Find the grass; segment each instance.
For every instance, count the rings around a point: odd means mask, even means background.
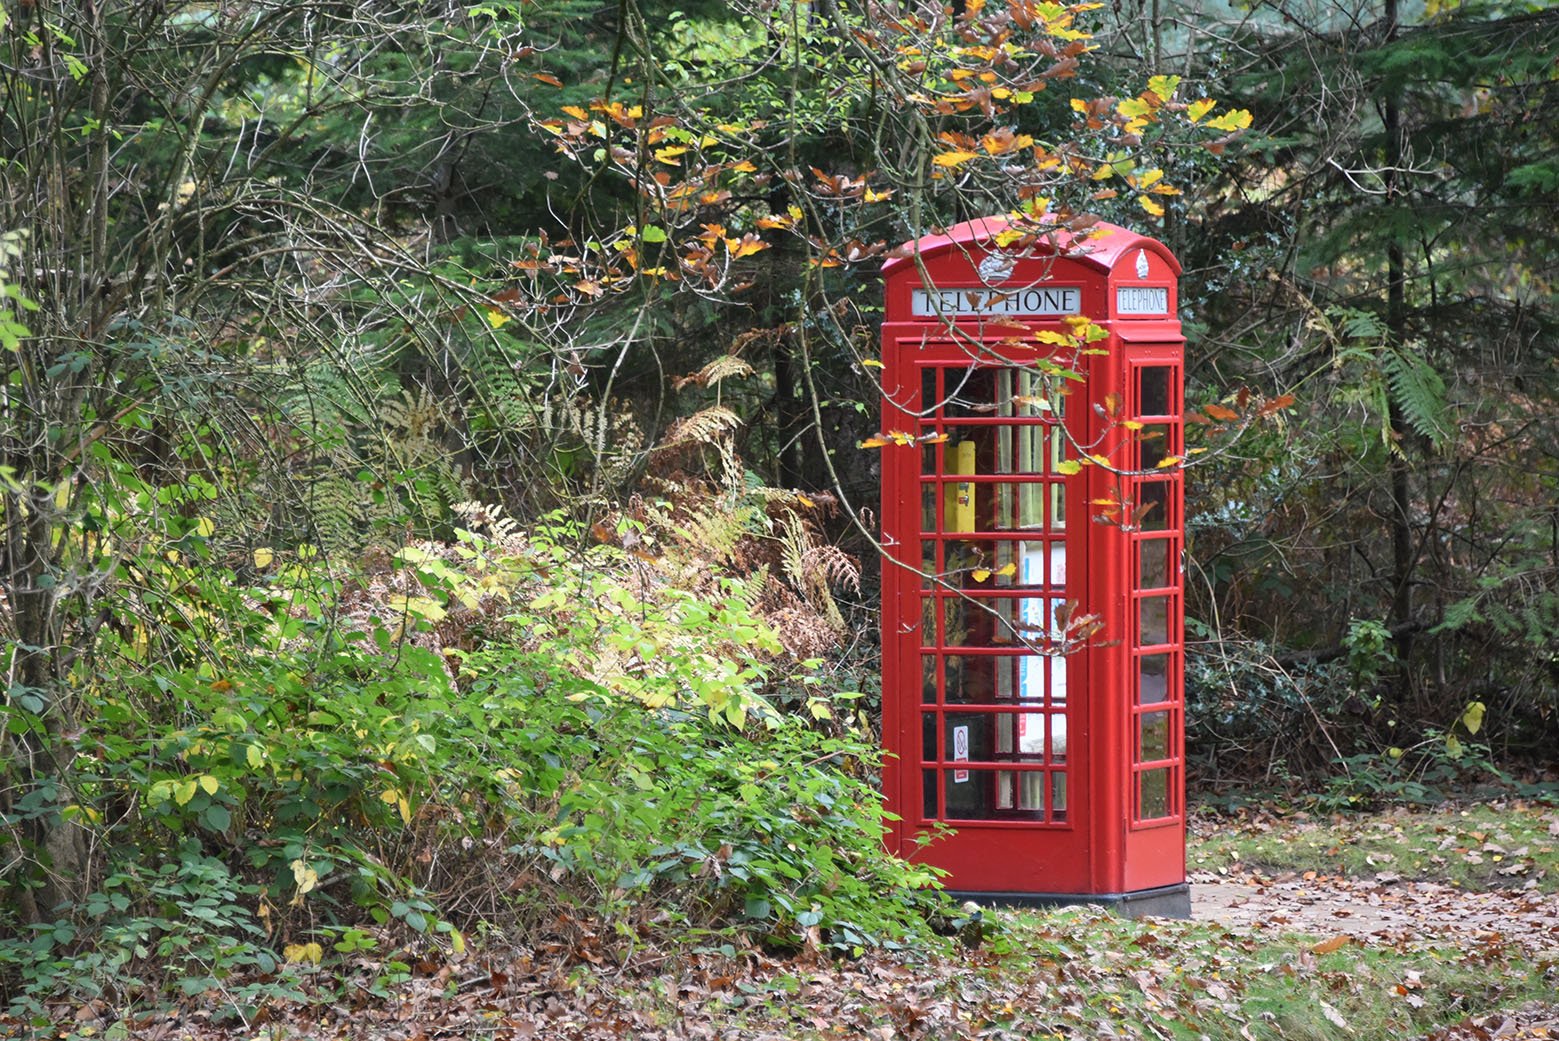
[[[1278,816],[1246,808],[1232,813],[1200,812],[1192,823],[1193,841],[1188,856],[1189,869],[1235,874],[1321,873],[1368,879],[1377,876],[1444,883],[1474,890],[1524,888],[1533,883],[1544,893],[1559,893],[1559,809],[1548,803],[1511,800],[1448,806],[1430,810],[1393,810],[1366,816],[1318,816],[1301,812]]]

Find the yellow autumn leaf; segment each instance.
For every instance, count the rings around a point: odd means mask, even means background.
[[[1092,461],[1100,465],[1107,466],[1111,465],[1108,457],[1102,454],[1093,454],[1089,456]]]
[[[1069,345],[1072,341],[1071,337],[1061,333],[1049,330],[1040,330],[1035,332],[1034,339],[1041,343],[1064,346]]]
[[[1461,722],[1470,735],[1476,735],[1480,730],[1486,714],[1486,704],[1481,701],[1472,701],[1466,708],[1461,718]]]
[[[890,188],[879,191],[867,187],[863,196],[863,201],[870,204],[885,201],[894,195],[895,190]]]
[[[975,153],[959,150],[954,150],[938,154],[933,160],[934,165],[946,168],[953,168],[977,157]]]
[[[185,806],[191,801],[198,788],[197,781],[193,778],[186,778],[175,787],[174,794],[175,803],[180,806]]]
[[[866,438],[859,442],[856,447],[864,449],[880,448],[890,444],[888,440],[878,435],[874,435]]]
[[[561,111],[577,120],[585,121],[589,119],[588,113],[582,107],[571,105],[562,106]]]
[[[1126,429],[1134,431],[1143,429],[1144,424],[1140,421],[1136,420],[1125,420],[1121,423]]]
[[[463,954],[467,948],[462,934],[459,930],[451,929],[450,934],[451,947],[454,954]]]
[[[992,573],[989,569],[981,568],[976,568],[971,572],[973,579],[977,582],[984,582],[990,577]]]
[[[495,330],[501,328],[513,319],[495,308],[490,308],[486,310],[486,319],[491,328]]]
[[[220,787],[220,782],[216,777],[209,775],[201,775],[198,779],[199,786],[209,795],[215,795],[218,791]]]
[[[310,942],[305,944],[289,944],[284,946],[283,952],[286,962],[294,964],[301,963],[318,964],[323,958],[323,947],[318,942]]]
[[[1247,128],[1251,125],[1253,119],[1252,115],[1248,110],[1240,109],[1234,109],[1210,120],[1205,124],[1208,128],[1230,132]]]
[[[199,537],[206,538],[210,538],[214,533],[216,529],[215,523],[208,517],[201,516],[197,518],[196,527],[196,533]]]
[[[1170,455],[1163,458],[1156,463],[1156,468],[1163,469],[1178,465],[1183,461],[1182,457]]]
[[[1172,98],[1181,80],[1179,75],[1156,75],[1149,78],[1148,89],[1163,101],[1167,102]]]
[[[1203,99],[1190,103],[1187,107],[1186,113],[1189,120],[1193,123],[1197,123],[1204,117],[1216,106],[1216,101],[1209,99]]]
[[[1064,460],[1057,463],[1053,468],[1055,472],[1065,475],[1074,475],[1080,472],[1082,467],[1082,463],[1076,460]]]
[[[679,158],[689,150],[684,146],[668,146],[654,151],[654,158],[663,164],[676,166],[681,164]]]
[[[1162,216],[1165,211],[1163,206],[1153,199],[1146,195],[1138,195],[1137,200],[1142,209],[1154,216]]]
[[[1152,109],[1149,103],[1141,98],[1129,98],[1118,103],[1116,109],[1119,114],[1130,120],[1140,119],[1150,114]]]
[[[1079,98],[1071,98],[1070,103],[1071,109],[1077,112],[1086,114],[1089,109],[1088,103],[1084,100]]]
[[[318,874],[301,859],[295,859],[290,864],[297,887],[297,891],[290,902],[291,906],[302,907],[304,895],[313,890],[318,883]]]
[[[1010,577],[1016,573],[1016,563],[1010,563],[998,569],[995,574],[1001,577]]]
[[[267,547],[260,547],[253,550],[253,558],[254,566],[258,569],[264,569],[270,566],[274,559],[274,554],[273,550]]]
[[[867,358],[860,361],[862,366],[880,369],[885,368],[884,363],[876,359]]]

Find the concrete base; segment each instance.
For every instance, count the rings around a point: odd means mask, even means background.
[[[1188,919],[1192,916],[1188,882],[1175,885],[1146,890],[1114,894],[1074,894],[949,891],[948,895],[960,901],[972,901],[983,906],[1022,907],[1049,907],[1091,905],[1102,905],[1128,918],[1155,916]]]

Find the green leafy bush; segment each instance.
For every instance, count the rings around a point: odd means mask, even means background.
[[[96,888],[84,907],[63,907],[25,939],[0,946],[0,984],[13,1007],[36,1012],[44,994],[99,988],[234,987],[228,977],[261,975],[380,942],[464,945],[464,933],[476,927],[521,941],[554,934],[576,944],[610,944],[624,957],[659,929],[732,930],[769,943],[861,949],[920,937],[934,876],[883,851],[880,798],[869,783],[875,749],[850,722],[851,693],[825,694],[784,655],[774,632],[755,610],[752,584],[711,574],[700,590],[663,584],[627,553],[604,545],[579,553],[566,526],[525,537],[505,523],[497,535],[408,548],[395,572],[341,578],[308,555],[264,556],[246,584],[235,570],[153,551],[134,562],[139,593],[79,681],[85,726],[66,737],[68,793],[40,796],[95,831],[102,854]],[[9,705],[9,725],[27,726],[24,707]]]

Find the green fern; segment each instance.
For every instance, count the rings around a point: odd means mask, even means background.
[[[1380,352],[1380,363],[1388,382],[1392,401],[1408,425],[1427,440],[1437,451],[1445,449],[1453,427],[1444,381],[1431,364],[1423,357],[1400,349],[1386,348]]]

